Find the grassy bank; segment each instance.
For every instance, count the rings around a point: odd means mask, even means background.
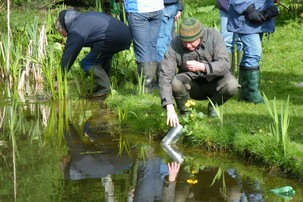
[[[302,34],[302,20],[299,14],[299,10],[288,5],[287,9],[280,6],[282,13],[277,19],[276,32],[263,40],[263,55],[261,65],[261,89],[269,101],[269,105],[237,102],[238,94],[220,108],[223,113],[222,119],[212,118],[202,115],[207,113],[207,101],[196,101],[192,108],[193,116],[182,118],[181,123],[184,127],[183,138],[177,143],[208,150],[221,150],[228,151],[242,157],[247,160],[275,170],[281,170],[286,173],[298,177],[302,177],[303,161],[302,157],[303,127],[301,123],[303,119],[303,89],[294,85],[303,80],[303,62],[301,54],[303,45]],[[85,83],[79,63],[88,50],[84,48],[67,77],[68,83],[75,81],[75,85],[68,85],[64,81],[57,92],[54,91],[53,83],[60,72],[60,58],[62,53],[61,38],[53,27],[58,11],[64,7],[53,10],[43,11],[39,19],[33,17],[33,11],[30,16],[24,9],[12,11],[11,20],[12,35],[11,50],[6,47],[7,41],[5,27],[6,20],[5,7],[0,7],[1,12],[0,21],[4,25],[0,31],[1,38],[0,49],[0,70],[2,78],[13,82],[11,86],[3,89],[9,89],[2,93],[4,97],[15,93],[20,88],[25,91],[27,95],[37,95],[37,89],[33,89],[38,82],[45,84],[41,94],[47,95],[52,99],[64,99],[70,95],[81,96],[87,90],[81,86]],[[113,91],[106,101],[110,109],[117,113],[117,132],[134,131],[157,141],[161,140],[170,128],[166,124],[166,115],[160,104],[159,92],[155,91],[154,95],[144,95],[140,90],[136,77],[136,68],[134,55],[132,49],[117,54],[114,59],[111,78]],[[214,1],[210,0],[203,1],[189,0],[185,3],[184,15],[198,18],[205,26],[219,28],[219,12]],[[6,54],[10,50],[10,66],[6,65]],[[37,36],[47,36],[48,43],[46,43]],[[271,116],[270,111],[276,112],[277,116]],[[35,77],[36,72],[41,73],[41,77]],[[21,81],[31,81],[28,86]],[[23,19],[19,16],[28,16]],[[41,46],[43,51],[39,52]]]
[[[193,116],[182,119],[180,124],[184,125],[183,137],[178,143],[210,150],[226,150],[240,156],[247,160],[275,170],[279,170],[287,174],[302,178],[303,161],[302,140],[303,128],[301,123],[303,119],[303,102],[302,98],[303,88],[294,86],[303,80],[303,61],[301,56],[303,43],[302,36],[302,26],[300,17],[296,18],[291,17],[293,13],[280,7],[282,12],[277,19],[276,32],[263,40],[263,55],[261,65],[261,90],[269,101],[269,105],[237,102],[238,94],[221,107],[223,114],[223,120],[202,116],[197,112],[207,113],[207,101],[197,101],[194,107]],[[116,112],[119,118],[124,113],[128,114],[127,118],[118,122],[123,126],[124,130],[139,131],[158,141],[165,136],[169,128],[165,123],[166,119],[165,111],[161,108],[159,95],[157,91],[152,95],[139,96],[135,85],[128,84],[122,87],[117,88],[114,94],[107,99],[108,106]],[[203,3],[186,5],[187,15],[197,17],[206,26],[219,28],[219,13],[214,2],[207,1]],[[277,118],[270,116],[270,110],[277,113]],[[275,131],[273,127],[280,130]],[[287,101],[289,95],[289,105]]]

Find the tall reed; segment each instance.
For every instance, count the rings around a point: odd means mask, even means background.
[[[126,135],[122,134],[119,134],[119,151],[118,155],[120,155],[120,157],[123,153],[123,150],[124,152],[125,150],[130,157],[131,153],[129,141]]]
[[[218,120],[219,119],[221,127],[223,126],[223,108],[222,104],[221,106],[217,106],[219,105],[213,103],[209,97],[208,99],[211,105],[214,109],[217,115]]]
[[[145,79],[143,75],[143,71],[141,71],[141,74],[137,76],[138,83],[137,90],[137,94],[141,96],[144,95],[145,91],[145,87],[144,89],[145,83]]]
[[[272,106],[270,103],[266,95],[263,92],[264,100],[265,104],[268,112],[271,119],[270,128],[272,136],[273,136],[280,145],[281,143],[283,147],[284,157],[285,155],[286,157],[288,148],[290,141],[288,134],[288,128],[290,120],[289,113],[289,101],[290,97],[289,95],[286,101],[285,106],[282,103],[280,110],[280,120],[279,118],[279,114],[276,103],[276,99],[275,97],[272,101]]]

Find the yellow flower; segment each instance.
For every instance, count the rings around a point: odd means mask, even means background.
[[[194,116],[193,112],[192,114],[191,112],[190,117],[193,118]]]
[[[193,107],[195,104],[196,103],[192,100],[190,100],[190,103]]]
[[[188,100],[185,104],[186,107],[194,106],[195,104],[196,103],[192,100]]]
[[[197,184],[198,182],[198,180],[196,179],[187,179],[187,183],[192,184]]]

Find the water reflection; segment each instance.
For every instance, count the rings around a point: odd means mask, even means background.
[[[112,138],[109,133],[102,133],[97,136],[93,131],[91,127],[91,122],[85,122],[84,127],[84,136],[81,137],[75,128],[71,123],[68,128],[65,128],[64,134],[64,138],[69,149],[68,153],[62,160],[62,169],[64,172],[64,178],[66,179],[77,180],[89,178],[98,178],[105,177],[112,174],[118,173],[131,167],[133,162],[132,157],[125,153],[125,152],[118,155],[119,151],[119,147],[113,146]]]
[[[0,108],[1,119],[0,146],[0,182],[6,186],[1,186],[0,201],[123,201],[142,201],[146,201],[145,194],[153,201],[165,201],[163,195],[167,193],[174,197],[174,201],[274,201],[281,202],[285,199],[270,193],[271,189],[288,185],[292,186],[296,192],[292,201],[302,201],[303,195],[302,183],[298,180],[284,179],[278,176],[271,177],[260,168],[238,162],[237,159],[226,154],[212,153],[198,149],[184,148],[181,144],[161,147],[159,142],[148,141],[148,138],[140,134],[127,134],[119,135],[109,133],[116,120],[110,116],[104,106],[100,111],[100,104],[81,100],[77,102],[63,103],[32,103],[14,108],[16,112],[11,115],[11,107]],[[167,163],[175,162],[182,162],[176,182],[167,184],[168,170]],[[13,117],[17,124],[11,125]],[[12,141],[15,137],[16,142],[15,147]],[[18,155],[14,156],[15,148]]]
[[[179,201],[181,202],[194,201],[263,201],[260,183],[240,178],[241,177],[234,168],[230,168],[225,171],[219,168],[205,167],[201,165],[195,168],[185,162],[182,166],[177,180],[172,182],[168,181],[169,172],[168,165],[158,154],[152,145],[146,145],[140,154],[136,154],[132,151],[131,156],[125,152],[121,152],[117,145],[117,141],[113,141],[113,136],[106,132],[102,132],[94,133],[91,121],[85,121],[83,129],[83,133],[78,132],[73,124],[69,123],[64,132],[64,138],[68,148],[68,153],[62,158],[61,165],[65,180],[81,180],[89,178],[100,178],[108,201],[115,200],[114,184],[113,175],[122,173],[127,170],[131,171],[131,179],[127,197],[127,201],[141,202],[166,201]],[[174,145],[162,145],[163,150],[170,156],[169,163],[173,161],[183,162],[184,157],[178,147]]]

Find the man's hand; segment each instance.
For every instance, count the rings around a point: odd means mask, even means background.
[[[168,179],[170,182],[174,182],[175,181],[180,168],[180,163],[176,162],[171,162],[173,163],[168,163],[168,167],[169,175]]]
[[[196,72],[200,71],[202,72],[206,72],[206,69],[204,63],[201,63],[195,60],[188,60],[190,61],[186,61],[186,65],[188,70],[192,72]]]
[[[166,106],[167,112],[167,125],[170,125],[171,127],[175,127],[180,124],[179,123],[178,117],[174,108],[174,105],[173,104],[169,104]]]

